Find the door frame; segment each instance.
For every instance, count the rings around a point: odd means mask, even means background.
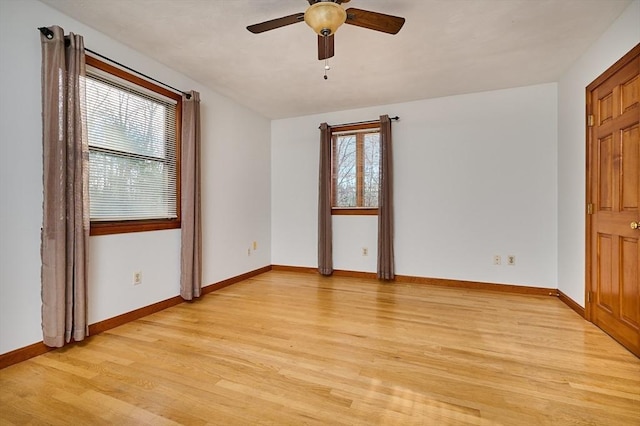
[[[592,296],[594,289],[594,284],[592,274],[592,265],[591,261],[593,252],[595,248],[591,246],[592,238],[592,215],[589,207],[594,202],[591,200],[592,188],[592,174],[594,170],[593,163],[594,159],[593,146],[593,135],[590,117],[594,117],[591,92],[634,59],[640,54],[640,43],[638,43],[627,53],[606,70],[585,88],[586,107],[585,122],[586,146],[586,183],[585,206],[585,297],[585,319],[593,323],[593,311],[592,304],[595,303]]]

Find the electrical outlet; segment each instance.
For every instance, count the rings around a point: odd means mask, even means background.
[[[507,264],[511,266],[514,266],[516,263],[516,256],[514,255],[508,255],[507,258]]]
[[[137,271],[133,273],[133,285],[138,285],[142,283],[142,273],[141,271]]]
[[[257,241],[253,241],[252,245],[253,247],[254,252],[256,249],[257,251]]]
[[[363,247],[362,250],[362,256],[368,256],[368,249],[367,247]]]
[[[247,256],[251,256],[251,248],[248,248],[247,251]]]
[[[494,255],[493,260],[493,264],[496,265],[501,265],[501,256],[499,255]]]

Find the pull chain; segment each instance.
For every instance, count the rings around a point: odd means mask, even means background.
[[[329,42],[330,30],[326,29],[322,30],[324,49],[325,64],[324,69],[324,80],[328,79],[327,71],[331,70],[330,69],[329,62],[328,64]]]

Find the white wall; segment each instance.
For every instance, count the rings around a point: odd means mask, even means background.
[[[40,55],[39,26],[60,25],[67,31],[84,35],[86,46],[174,86],[186,90],[195,89],[201,92],[203,193],[203,284],[211,284],[270,264],[270,121],[183,76],[36,1],[0,0],[0,152],[0,354],[41,341],[40,317],[40,231],[42,220],[42,159],[41,136]],[[179,294],[179,230],[92,237],[90,241],[89,322],[94,323],[175,296]],[[143,284],[132,286],[132,272],[143,271]],[[257,241],[258,249],[247,255],[253,241]]]
[[[317,225],[318,124],[325,121],[336,124],[377,118],[380,114],[399,115],[402,119],[393,125],[395,182],[395,237],[396,273],[405,275],[548,287],[556,288],[557,195],[556,190],[557,101],[555,84],[541,85],[279,120],[272,122],[272,264],[316,267]],[[334,216],[334,268],[339,269],[374,272],[376,268],[377,218],[373,217]],[[508,254],[517,255],[517,266],[507,266],[505,261]],[[504,260],[501,266],[493,266],[493,254],[500,254]],[[362,258],[361,247],[369,247],[369,257]]]
[[[558,238],[558,288],[579,304],[584,306],[585,294],[585,190],[586,172],[585,168],[586,154],[585,115],[585,88],[640,41],[640,0],[635,0],[601,37],[572,66],[560,79],[558,85]]]

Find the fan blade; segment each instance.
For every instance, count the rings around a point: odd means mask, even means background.
[[[299,13],[275,19],[252,25],[246,27],[248,31],[256,34],[271,30],[304,21],[304,13]]]
[[[383,32],[391,34],[397,34],[403,26],[405,19],[400,17],[353,8],[346,9],[347,15],[346,23],[357,26]]]
[[[318,59],[322,60],[330,58],[334,56],[334,36],[333,34],[329,36],[324,36],[318,35]]]

